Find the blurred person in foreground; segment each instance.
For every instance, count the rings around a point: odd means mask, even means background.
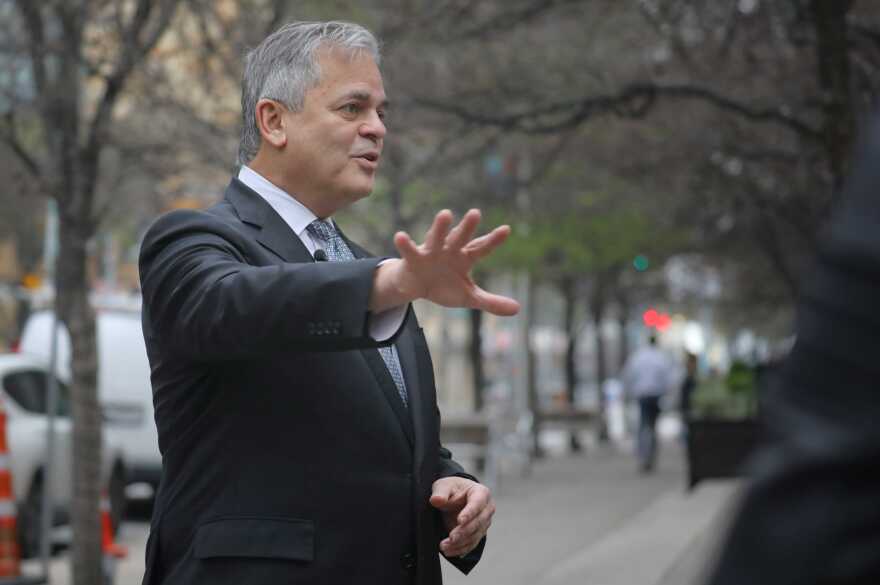
[[[753,479],[745,493],[709,582],[713,585],[771,584],[775,585],[880,584],[880,398],[880,315],[876,310],[880,286],[880,118],[875,118],[858,155],[835,217],[820,246],[818,258],[800,299],[796,342],[764,404],[764,419],[774,440],[754,458]]]
[[[639,409],[639,421],[637,439],[637,455],[641,471],[648,472],[653,470],[656,462],[657,450],[656,424],[661,410],[661,399],[672,386],[675,369],[673,364],[666,354],[657,346],[657,336],[651,333],[647,345],[642,346],[629,356],[623,368],[622,378],[627,396],[637,400]]]
[[[145,584],[440,584],[439,552],[466,574],[479,560],[495,507],[490,492],[462,469],[439,443],[439,418],[430,355],[410,302],[420,297],[444,306],[477,308],[501,315],[514,315],[519,307],[516,301],[480,290],[469,276],[474,263],[491,253],[509,234],[506,225],[475,239],[480,214],[471,209],[455,227],[450,211],[438,212],[421,246],[401,231],[393,237],[402,258],[377,259],[342,235],[331,216],[371,193],[382,151],[387,107],[375,37],[354,23],[298,23],[285,25],[249,53],[245,61],[242,96],[244,126],[239,157],[242,166],[225,191],[224,201],[206,211],[177,211],[158,219],[145,236],[140,259],[144,329],[150,361],[163,473],[147,546]]]

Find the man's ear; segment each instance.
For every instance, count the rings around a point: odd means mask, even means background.
[[[285,146],[287,142],[287,136],[285,131],[283,115],[287,109],[280,103],[272,99],[264,98],[258,101],[255,110],[256,123],[261,135],[263,141],[277,148],[281,148]]]

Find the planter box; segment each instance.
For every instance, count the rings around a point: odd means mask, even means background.
[[[760,424],[757,419],[744,419],[736,420],[726,419],[694,418],[688,420],[687,449],[688,471],[688,489],[693,489],[700,480],[708,479],[737,477],[742,474],[745,462],[758,445],[761,433]]]

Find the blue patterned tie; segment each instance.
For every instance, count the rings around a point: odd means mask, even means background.
[[[330,261],[347,261],[355,259],[350,249],[333,225],[319,219],[314,221],[306,229],[312,237],[324,243],[327,256]],[[378,349],[395,384],[404,406],[408,406],[406,387],[397,355],[391,346],[377,348]]]

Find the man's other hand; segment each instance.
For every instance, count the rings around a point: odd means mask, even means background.
[[[472,268],[480,260],[492,253],[510,234],[509,226],[499,226],[484,236],[473,238],[482,217],[478,209],[470,209],[456,226],[452,228],[453,214],[448,210],[439,211],[427,233],[423,244],[417,245],[406,232],[396,232],[394,242],[402,259],[384,262],[376,272],[375,284],[370,306],[375,313],[422,297],[442,306],[480,309],[500,316],[512,316],[519,312],[520,306],[516,300],[488,292],[477,286],[471,277]]]
[[[433,482],[430,504],[442,512],[446,528],[450,534],[440,544],[440,551],[447,557],[463,556],[476,548],[489,529],[495,510],[495,506],[490,490],[483,485],[468,479],[459,477],[446,477]]]

